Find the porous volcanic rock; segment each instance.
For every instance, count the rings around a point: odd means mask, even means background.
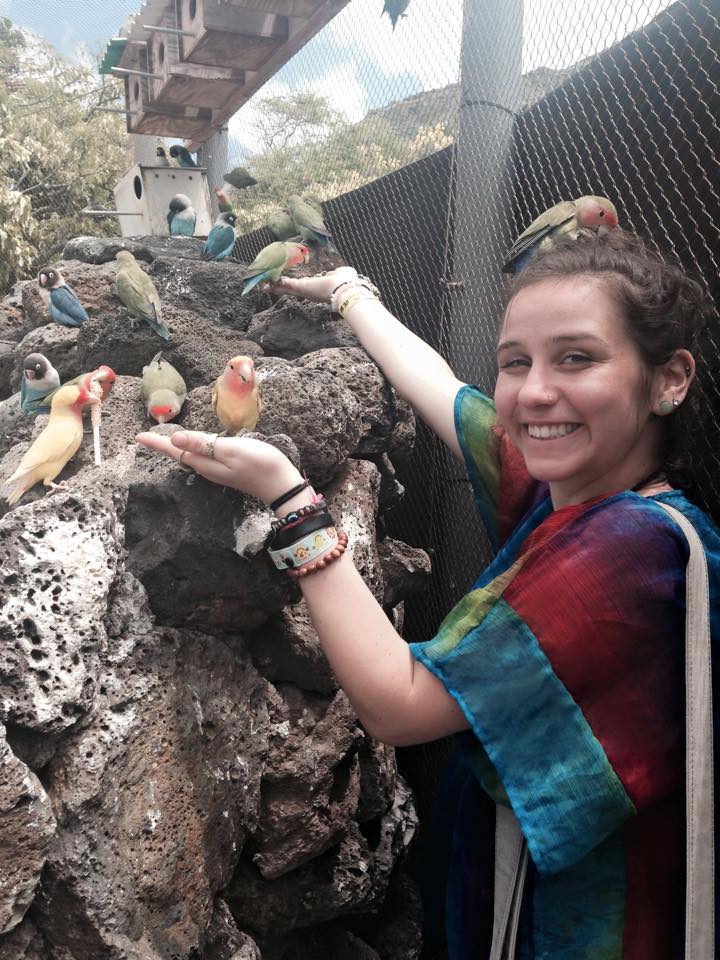
[[[4,960],[51,960],[45,940],[32,923],[27,917],[22,922],[6,935],[0,935],[0,957]]]
[[[5,727],[0,723],[0,934],[7,933],[21,921],[32,900],[55,830],[55,821],[48,796],[37,777],[13,753],[5,739]],[[3,944],[0,940],[0,956]]]
[[[417,825],[417,819],[410,792],[402,779],[398,778],[393,807],[376,823],[372,846],[357,824],[351,824],[340,843],[309,862],[272,880],[264,879],[255,865],[242,858],[224,896],[239,926],[251,933],[263,950],[263,940],[347,914],[362,913],[375,909],[382,901],[393,869],[398,859],[409,846]]]
[[[378,542],[378,549],[383,571],[385,590],[383,606],[391,607],[426,588],[428,579],[431,574],[431,560],[424,550],[390,538],[386,538]]]
[[[328,923],[306,930],[294,930],[283,936],[263,941],[263,960],[332,960],[385,960],[385,956],[394,960],[394,953],[382,956],[352,932],[335,923]]]
[[[71,493],[59,493],[53,500],[45,499],[17,508],[0,520],[0,630],[4,651],[0,685],[1,719],[38,731],[57,732],[74,724],[91,707],[99,672],[99,653],[107,639],[104,620],[108,596],[122,558],[123,532],[114,507],[99,495],[80,498]]]
[[[246,933],[239,931],[227,905],[222,899],[217,898],[211,919],[206,934],[203,952],[203,960],[262,960],[259,948],[252,938]]]
[[[63,252],[63,260],[77,260],[93,264],[101,264],[114,260],[116,253],[122,249],[129,250],[137,259],[150,263],[158,257],[170,257],[199,259],[204,243],[201,238],[148,236],[128,237],[102,237],[82,236],[70,240],[65,246]]]
[[[258,822],[260,786],[268,735],[267,686],[251,665],[239,637],[233,644],[189,631],[157,630],[146,636],[124,663],[105,669],[91,718],[67,738],[44,776],[58,817],[58,835],[46,865],[34,920],[52,945],[82,959],[100,956],[165,960],[198,952],[211,916],[216,892],[228,883],[248,831]]]
[[[267,354],[288,359],[294,359],[323,348],[348,347],[357,347],[359,342],[346,323],[338,316],[331,313],[329,306],[290,296],[284,296],[271,307],[255,314],[247,328],[247,337],[257,342]]]
[[[35,424],[35,416],[23,413],[20,404],[20,394],[18,391],[0,402],[0,460],[16,443],[24,443],[29,440],[33,432]]]
[[[252,838],[253,860],[266,880],[277,877],[313,859],[338,842],[353,821],[360,797],[360,773],[357,749],[364,736],[345,694],[339,690],[330,701],[289,686],[280,686],[271,713],[273,730],[262,789],[261,812],[258,826]]]
[[[243,268],[235,261],[213,262],[164,258],[154,260],[149,272],[157,288],[163,303],[171,303],[176,307],[196,313],[200,317],[238,332],[246,331],[255,311],[271,303],[270,295],[259,291],[254,297],[241,297],[245,282],[242,278]]]

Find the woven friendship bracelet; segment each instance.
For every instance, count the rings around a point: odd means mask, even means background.
[[[338,544],[338,534],[330,518],[330,525],[324,522],[320,528],[308,533],[301,539],[283,548],[277,549],[268,549],[268,553],[277,569],[282,570],[296,569],[317,559],[324,553]]]
[[[370,294],[380,299],[380,292],[368,277],[358,276],[357,279],[347,280],[338,285],[333,291],[330,298],[330,302],[331,310],[336,313],[340,312],[338,304],[339,300],[348,294],[353,290],[365,290]]]
[[[337,311],[344,320],[348,312],[359,302],[363,300],[378,299],[372,292],[356,288],[352,288],[343,301],[340,302]]]

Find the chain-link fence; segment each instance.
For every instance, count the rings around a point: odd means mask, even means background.
[[[567,0],[563,3],[546,0],[412,0],[393,30],[382,0],[353,0],[228,122],[227,166],[244,165],[259,183],[230,196],[248,238],[238,246],[249,257],[269,238],[254,231],[295,192],[320,202],[344,259],[375,280],[393,312],[444,353],[459,376],[492,390],[495,332],[505,290],[500,267],[511,240],[547,206],[588,193],[608,195],[617,205],[622,224],[643,233],[662,249],[676,252],[688,268],[704,275],[718,303],[720,246],[720,0]],[[472,580],[486,555],[463,471],[420,426],[416,453],[399,470],[408,495],[395,513],[391,533],[432,550],[435,569],[431,590],[408,610],[407,634],[414,639],[430,636],[443,614]],[[51,210],[39,228],[84,206],[108,206],[108,183],[91,183],[85,193],[54,191]],[[706,449],[697,451],[708,498],[720,500],[720,484],[713,438],[707,438]],[[23,92],[23,67],[10,71],[0,58],[6,112]],[[103,22],[119,28],[134,5],[127,0],[104,3]],[[87,126],[106,122],[113,158],[121,120],[86,109]],[[5,0],[0,11],[22,25],[26,11],[44,6],[27,0]],[[32,170],[34,145],[25,145],[8,187],[23,192],[22,163]],[[717,382],[708,394],[708,404],[717,405]],[[710,352],[720,338],[715,327]],[[0,165],[7,176],[7,156]]]

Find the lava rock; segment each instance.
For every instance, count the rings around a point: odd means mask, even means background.
[[[65,246],[62,257],[66,260],[73,259],[94,264],[100,264],[114,260],[116,253],[121,249],[129,250],[137,259],[150,263],[158,257],[171,257],[199,259],[204,243],[200,238],[147,236],[129,237],[100,237],[82,236],[70,240]]]
[[[284,295],[274,306],[256,313],[247,327],[247,338],[257,342],[267,354],[288,359],[294,359],[323,348],[348,347],[357,347],[360,343],[345,322],[330,312],[330,306]]]

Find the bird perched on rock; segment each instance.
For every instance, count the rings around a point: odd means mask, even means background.
[[[190,199],[185,194],[176,194],[171,200],[169,204],[169,211],[167,217],[168,228],[171,236],[193,236],[197,218]]]
[[[226,193],[222,189],[221,187],[215,186],[214,190],[217,200],[220,213],[234,213],[233,208]]]
[[[337,252],[332,242],[332,236],[323,221],[322,217],[315,208],[305,201],[300,196],[294,195],[289,198],[288,207],[298,232],[304,241],[318,243],[330,252]]]
[[[219,261],[228,257],[231,253],[235,244],[236,234],[235,228],[236,218],[232,212],[221,212],[210,231],[201,253],[201,259]]]
[[[555,240],[564,235],[576,235],[580,229],[597,230],[601,228],[614,229],[618,224],[618,215],[615,206],[606,197],[587,195],[572,201],[561,202],[551,207],[534,220],[515,241],[507,256],[506,262],[502,268],[503,272],[513,274],[518,273],[539,253],[551,247]]]
[[[241,296],[244,296],[258,284],[266,280],[277,282],[286,268],[308,261],[309,257],[309,250],[303,243],[288,242],[274,242],[263,248],[241,276],[246,280]]]
[[[51,490],[63,489],[64,484],[55,484],[54,480],[77,451],[83,439],[83,410],[88,405],[98,404],[100,400],[82,386],[73,385],[60,388],[53,397],[48,423],[26,453],[16,471],[5,481],[5,485],[12,488],[6,501],[11,505],[19,501],[24,494],[40,481]]]
[[[256,185],[258,181],[254,178],[249,173],[244,167],[237,166],[224,175],[224,181],[239,190],[244,189],[251,186]]]
[[[156,153],[155,166],[167,167],[170,165],[165,146],[163,142],[158,142],[156,146]]]
[[[234,434],[243,429],[250,431],[254,429],[262,408],[261,396],[252,359],[247,356],[236,356],[228,362],[223,372],[214,384],[212,392],[212,404],[218,420],[225,431]]]
[[[53,320],[67,327],[80,327],[89,317],[85,309],[70,286],[66,283],[60,270],[56,268],[43,268],[38,275],[39,292]]]
[[[39,353],[30,353],[23,362],[23,373],[20,390],[20,403],[22,411],[27,414],[47,413],[50,409],[51,399],[47,396],[58,388],[60,384],[59,374],[46,357]]]
[[[161,424],[171,421],[178,415],[187,396],[187,388],[184,380],[177,370],[167,361],[162,359],[162,352],[158,352],[148,364],[142,368],[141,395],[144,402],[149,416]]]
[[[169,149],[170,157],[177,161],[180,167],[189,168],[193,168],[197,166],[190,153],[185,147],[175,144],[173,144]]]
[[[385,0],[383,9],[381,15],[387,13],[391,21],[393,30],[395,29],[398,19],[407,15],[406,11],[411,0]]]
[[[119,266],[115,282],[116,292],[132,318],[144,319],[155,332],[165,340],[170,340],[171,336],[169,330],[162,324],[162,311],[160,299],[154,284],[150,278],[137,263],[133,254],[126,250],[119,250],[116,256]]]
[[[288,211],[283,209],[272,212],[268,217],[266,221],[266,225],[276,240],[281,241],[289,240],[294,237],[299,237],[299,232],[292,217]]]

